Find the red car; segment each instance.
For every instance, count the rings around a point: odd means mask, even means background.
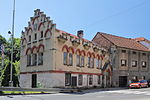
[[[130,83],[129,88],[135,88],[148,87],[148,82],[145,80],[141,80],[136,82]]]

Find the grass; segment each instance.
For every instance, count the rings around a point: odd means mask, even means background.
[[[50,93],[48,92],[35,91],[1,91],[0,94],[4,94],[2,95],[9,94],[37,94]]]

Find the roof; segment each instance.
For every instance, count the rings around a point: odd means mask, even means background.
[[[149,43],[150,43],[150,41],[143,37],[138,37],[140,38],[135,38],[136,41],[140,42],[141,41],[145,41]]]
[[[122,47],[132,49],[144,51],[150,51],[149,49],[138,42],[134,39],[121,37],[109,34],[98,32],[98,34],[100,34],[108,40],[115,45],[119,47]]]
[[[72,34],[59,29],[55,29],[61,33],[67,34],[75,38],[80,38],[77,36]],[[88,42],[93,42],[86,39],[82,38],[83,41]]]

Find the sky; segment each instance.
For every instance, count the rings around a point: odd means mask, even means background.
[[[18,38],[20,38],[21,34],[21,31],[27,26],[30,19],[34,14],[34,10],[37,9],[41,9],[46,15],[50,17],[53,22],[56,23],[56,28],[60,29],[67,32],[76,35],[77,30],[84,30],[84,38],[90,40],[95,36],[97,32],[104,32],[110,34],[128,38],[132,38],[143,37],[150,40],[150,5],[150,0],[16,0],[15,22],[15,29],[14,36]],[[0,0],[0,35],[4,36],[7,40],[11,36],[7,32],[12,30],[12,16],[13,0]]]

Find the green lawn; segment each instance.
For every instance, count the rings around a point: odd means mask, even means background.
[[[2,93],[0,93],[1,94],[39,94],[44,93],[48,93],[50,92],[45,92],[33,91],[23,91],[25,92],[21,91],[2,91]]]

